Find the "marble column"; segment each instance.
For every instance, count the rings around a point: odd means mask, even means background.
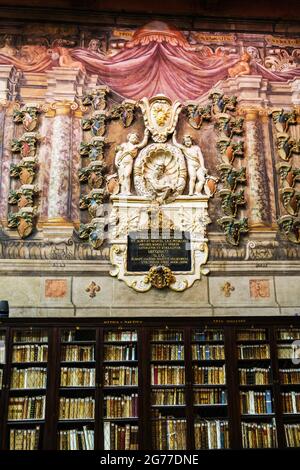
[[[263,109],[259,111],[260,118],[260,122],[262,133],[263,141],[264,159],[266,171],[267,185],[269,196],[270,218],[271,226],[273,229],[277,229],[277,222],[276,224],[277,217],[276,202],[275,187],[274,180],[276,179],[276,175],[274,175],[273,161],[272,156],[273,149],[272,148],[272,139],[273,141],[271,130],[272,128],[269,114],[267,109]]]
[[[258,132],[259,120],[259,109],[250,108],[244,109],[245,123],[245,134],[244,138],[245,142],[245,152],[247,171],[247,187],[248,197],[247,204],[248,210],[247,210],[250,229],[258,230],[266,226],[270,215],[268,212],[269,208],[268,199],[266,192],[267,188],[266,173],[265,168],[263,168],[264,163],[260,157],[262,151],[259,145],[259,136]]]
[[[72,68],[60,67],[53,69],[47,73],[48,81],[47,99],[52,101],[45,107],[46,113],[46,119],[51,120],[51,128],[50,132],[51,140],[51,157],[50,164],[48,164],[49,174],[47,198],[48,202],[47,207],[47,219],[43,224],[44,237],[49,238],[69,239],[73,232],[72,197],[72,173],[74,172],[73,161],[75,147],[73,125],[74,114],[79,107],[76,101],[82,93],[82,84],[84,81],[84,75],[82,71]]]
[[[12,119],[13,107],[13,103],[7,103],[0,106],[0,139],[1,143],[0,148],[0,216],[0,222],[3,227],[7,226],[8,204],[8,197],[10,189],[10,164],[12,163],[11,142],[14,136],[14,124]]]

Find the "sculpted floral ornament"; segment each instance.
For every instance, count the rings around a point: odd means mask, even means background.
[[[36,148],[38,140],[39,137],[37,133],[33,132],[25,132],[20,139],[13,139],[11,145],[11,151],[15,153],[20,153],[20,154],[22,158],[35,157],[36,153]]]
[[[78,171],[79,179],[80,182],[87,182],[90,189],[100,189],[105,180],[104,173],[107,164],[103,161],[92,161],[88,166],[83,168]]]
[[[89,241],[91,245],[95,250],[100,249],[104,241],[104,236],[105,222],[104,217],[98,217],[93,219],[90,223],[86,224],[80,224],[80,226],[78,234],[81,239]]]
[[[239,135],[243,134],[243,130],[244,118],[240,117],[233,118],[231,115],[225,113],[221,113],[216,115],[216,119],[215,126],[218,130],[219,134],[221,138],[227,138],[231,139],[235,135]]]
[[[297,191],[293,188],[287,188],[287,187],[280,190],[280,193],[282,200],[283,205],[288,213],[289,214],[295,216],[297,216],[299,211],[300,205],[300,192]]]
[[[36,214],[36,208],[32,207],[24,207],[17,212],[9,214],[8,219],[8,228],[17,228],[18,233],[21,238],[26,238],[32,233],[34,225],[33,224],[33,220]]]
[[[88,118],[82,119],[82,129],[85,131],[90,131],[92,135],[96,137],[100,137],[104,135],[106,130],[106,123],[107,115],[105,111],[95,111],[92,117]]]
[[[28,184],[26,185],[22,185],[19,189],[15,190],[11,190],[9,194],[8,201],[9,204],[13,205],[17,204],[19,209],[23,208],[24,207],[33,206],[34,202],[34,198],[38,195],[39,191],[37,187],[38,186]]]
[[[19,109],[15,109],[13,115],[13,122],[18,123],[16,124],[22,123],[25,130],[25,131],[30,132],[34,131],[38,124],[38,114],[40,111],[39,107],[35,105],[30,105],[26,104],[21,110]]]
[[[238,206],[243,205],[246,203],[244,196],[244,189],[241,190],[237,193],[235,193],[230,190],[226,189],[223,189],[219,191],[219,196],[221,197],[222,201],[222,208],[226,216],[235,217],[237,213],[238,207]]]
[[[236,157],[243,158],[244,156],[244,142],[242,141],[232,142],[230,139],[226,138],[227,139],[223,138],[224,139],[220,139],[217,143],[217,148],[221,155],[222,160],[225,164],[229,164],[233,163],[233,162]]]
[[[300,168],[292,168],[292,164],[288,163],[281,162],[276,165],[277,172],[280,174],[282,188],[293,188],[297,182],[300,182]]]
[[[242,167],[238,170],[237,170],[230,165],[226,164],[222,164],[217,167],[220,173],[220,178],[224,186],[224,189],[228,189],[232,191],[236,189],[237,184],[242,184],[246,183],[246,168]]]
[[[83,157],[87,157],[92,161],[98,160],[102,160],[104,158],[104,154],[105,138],[101,137],[94,137],[91,142],[81,142],[80,147],[80,155]]]
[[[181,109],[181,105],[179,101],[172,102],[170,99],[162,95],[157,95],[149,100],[146,98],[141,99],[138,103],[142,111],[144,119],[145,126],[150,132],[154,142],[166,142],[169,134],[173,133],[175,129]]]
[[[36,160],[34,157],[24,157],[21,162],[17,164],[11,164],[10,169],[10,176],[11,176],[15,178],[19,178],[20,181],[22,185],[31,184],[32,184],[36,174],[36,169],[37,165]]]
[[[222,228],[224,230],[227,242],[235,246],[239,244],[241,234],[248,232],[248,220],[249,219],[245,218],[238,220],[232,217],[226,216],[219,218],[217,222]]]
[[[211,105],[201,106],[198,104],[194,102],[188,102],[185,108],[188,119],[189,124],[195,129],[200,129],[202,125],[203,121],[210,121],[211,119]]]
[[[296,141],[290,138],[289,134],[285,133],[280,133],[278,134],[277,135],[277,141],[276,141],[278,153],[278,154],[282,160],[288,161],[291,157],[293,153],[295,153],[299,154],[300,152],[300,140]]]
[[[272,117],[277,132],[282,133],[287,133],[290,125],[293,125],[297,123],[297,118],[295,109],[289,112],[290,111],[285,111],[282,109],[275,109],[270,113]]]
[[[85,195],[80,198],[80,203],[79,205],[80,209],[88,209],[88,211],[91,217],[99,217],[103,216],[103,204],[107,196],[107,193],[105,189],[94,189],[87,195]]]
[[[293,243],[299,244],[300,242],[300,219],[292,216],[290,215],[286,215],[277,220],[280,229],[284,234],[289,241]]]
[[[150,268],[150,269],[144,280],[145,284],[149,283],[154,287],[158,289],[161,289],[166,287],[170,287],[176,280],[176,278],[170,268],[163,266],[154,266]]]
[[[237,97],[235,96],[231,96],[229,97],[217,91],[213,91],[209,96],[209,98],[212,102],[212,110],[213,114],[225,113],[228,111],[235,111],[237,103]]]
[[[105,110],[106,106],[106,97],[109,92],[109,88],[105,86],[100,86],[98,87],[97,87],[89,93],[85,94],[82,100],[82,104],[85,106],[92,106],[93,110],[96,111],[101,111]]]
[[[89,286],[84,290],[88,293],[89,293],[89,297],[94,298],[97,294],[97,293],[101,291],[101,289],[99,285],[98,285],[93,281],[92,281]]]
[[[136,102],[132,100],[126,99],[128,100],[124,100],[121,104],[115,105],[112,108],[110,114],[111,119],[119,119],[122,123],[125,128],[129,127],[132,123],[134,119],[134,113],[136,106]]]

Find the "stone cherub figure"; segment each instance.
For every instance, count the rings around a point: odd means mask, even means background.
[[[133,162],[138,153],[138,150],[144,147],[147,143],[149,135],[148,129],[145,129],[143,140],[139,143],[138,137],[136,133],[132,133],[128,134],[127,138],[127,142],[121,144],[117,146],[116,151],[115,160],[115,164],[117,168],[120,186],[120,193],[126,195],[131,195],[131,176],[133,168]]]
[[[189,179],[189,195],[200,194],[202,193],[206,180],[207,171],[204,165],[204,160],[202,152],[199,146],[194,144],[191,136],[187,135],[183,136],[183,144],[178,143],[176,139],[176,131],[174,131],[172,142],[175,145],[181,149],[185,156],[187,164]]]

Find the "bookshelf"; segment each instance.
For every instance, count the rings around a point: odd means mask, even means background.
[[[65,318],[33,319],[3,319],[0,324],[0,443],[2,449],[32,450],[37,449],[88,450],[200,450],[274,448],[300,448],[300,318],[284,316],[263,318],[201,318],[69,319]]]
[[[282,413],[282,419],[284,431],[284,445],[287,447],[300,447],[300,328],[290,327],[280,328],[276,329],[276,344],[278,364],[279,380],[279,387],[280,409]]]

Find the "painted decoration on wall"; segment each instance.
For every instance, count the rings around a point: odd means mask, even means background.
[[[98,74],[102,83],[124,98],[136,100],[162,93],[173,100],[195,100],[212,88],[218,81],[226,78],[247,75],[259,75],[270,80],[283,82],[300,76],[300,49],[296,38],[288,43],[282,39],[269,36],[239,34],[239,42],[234,34],[225,35],[193,32],[182,32],[160,21],[153,21],[134,31],[111,31],[106,46],[102,47],[99,39],[91,39],[87,47],[70,47],[71,40],[63,39],[54,39],[51,44],[44,39],[40,44],[23,44],[18,48],[14,47],[12,36],[6,36],[3,45],[0,49],[0,64],[13,64],[18,69],[25,72],[45,72],[53,67],[63,67],[78,68],[91,74]],[[258,46],[253,46],[249,39],[249,35],[252,40]],[[273,43],[278,44],[274,48]],[[285,47],[291,45],[296,47]]]

